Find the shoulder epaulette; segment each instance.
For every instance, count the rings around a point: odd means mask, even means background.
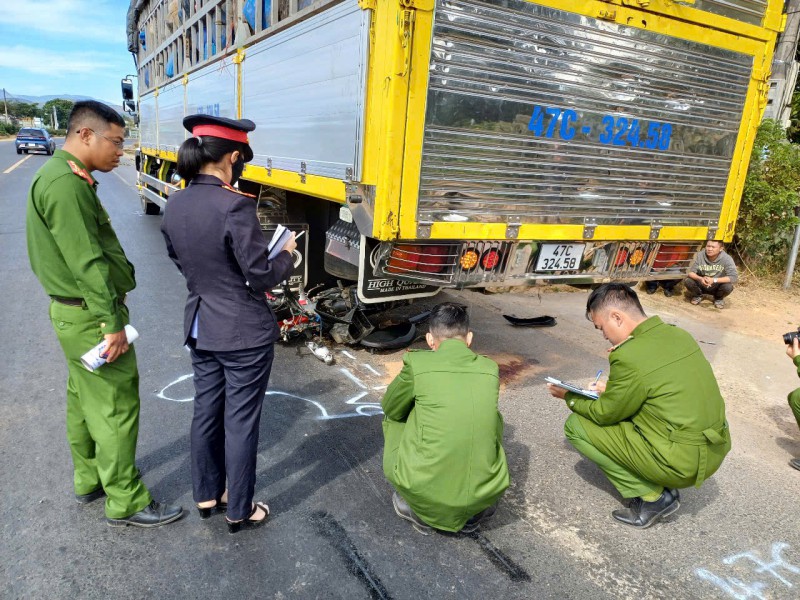
[[[227,190],[246,197],[252,198],[256,198],[256,196],[252,194],[246,193],[226,183],[222,183],[222,187]]]
[[[629,336],[624,340],[618,344],[612,347],[609,352],[612,352],[620,347],[630,340],[634,339],[634,336],[630,335],[632,336]]]
[[[86,181],[92,186],[94,186],[95,182],[88,172],[84,169],[78,166],[75,162],[71,160],[66,160],[67,163],[74,174],[80,177]]]

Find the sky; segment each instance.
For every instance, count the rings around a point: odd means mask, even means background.
[[[121,104],[120,81],[125,75],[135,73],[132,56],[127,52],[126,19],[129,0],[2,0],[0,11],[0,87],[5,88],[7,94],[29,96],[70,94],[88,96],[113,104]]]

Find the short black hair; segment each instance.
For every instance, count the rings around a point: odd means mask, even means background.
[[[439,340],[448,339],[458,337],[466,337],[470,330],[469,318],[466,306],[460,304],[449,302],[437,304],[431,311],[429,321],[429,331],[433,336]]]
[[[114,124],[124,128],[126,123],[121,116],[112,108],[107,105],[97,101],[91,100],[75,102],[69,116],[67,126],[67,134],[75,133],[84,127],[93,125],[96,127],[98,121],[106,125],[110,125]]]
[[[636,293],[629,285],[622,283],[608,283],[600,286],[592,291],[588,299],[586,307],[586,317],[591,320],[591,314],[607,308],[615,307],[629,313],[638,313],[642,316],[646,316],[638,297]]]

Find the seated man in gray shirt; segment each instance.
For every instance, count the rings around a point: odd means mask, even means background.
[[[733,291],[733,285],[738,279],[738,272],[733,260],[724,250],[723,242],[709,239],[706,243],[705,249],[698,252],[684,282],[685,287],[692,297],[690,303],[697,305],[701,303],[705,294],[714,296],[714,306],[720,309],[724,307],[724,298]]]

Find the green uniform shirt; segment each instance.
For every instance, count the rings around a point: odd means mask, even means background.
[[[123,296],[135,287],[134,267],[127,259],[96,192],[97,183],[77,158],[62,150],[56,150],[53,156],[35,175],[28,194],[26,225],[28,253],[32,269],[48,295],[70,298],[82,298],[91,314],[101,323],[101,331],[105,334],[123,330],[124,322],[120,304]]]
[[[716,471],[730,447],[730,436],[726,419],[724,402],[712,369],[697,343],[687,331],[666,324],[656,315],[638,325],[627,340],[616,347],[610,354],[610,372],[607,387],[596,401],[568,392],[564,398],[572,411],[603,427],[630,420],[638,435],[627,442],[642,456],[650,456],[652,460],[682,479],[697,479],[697,485]]]
[[[385,473],[415,513],[431,526],[448,531],[459,531],[468,519],[496,502],[509,485],[509,473],[502,443],[503,421],[498,409],[499,381],[498,366],[494,361],[474,353],[460,339],[443,340],[437,351],[409,351],[404,356],[402,370],[389,386],[382,401],[387,449],[384,464]],[[401,428],[393,433],[393,425]]]

